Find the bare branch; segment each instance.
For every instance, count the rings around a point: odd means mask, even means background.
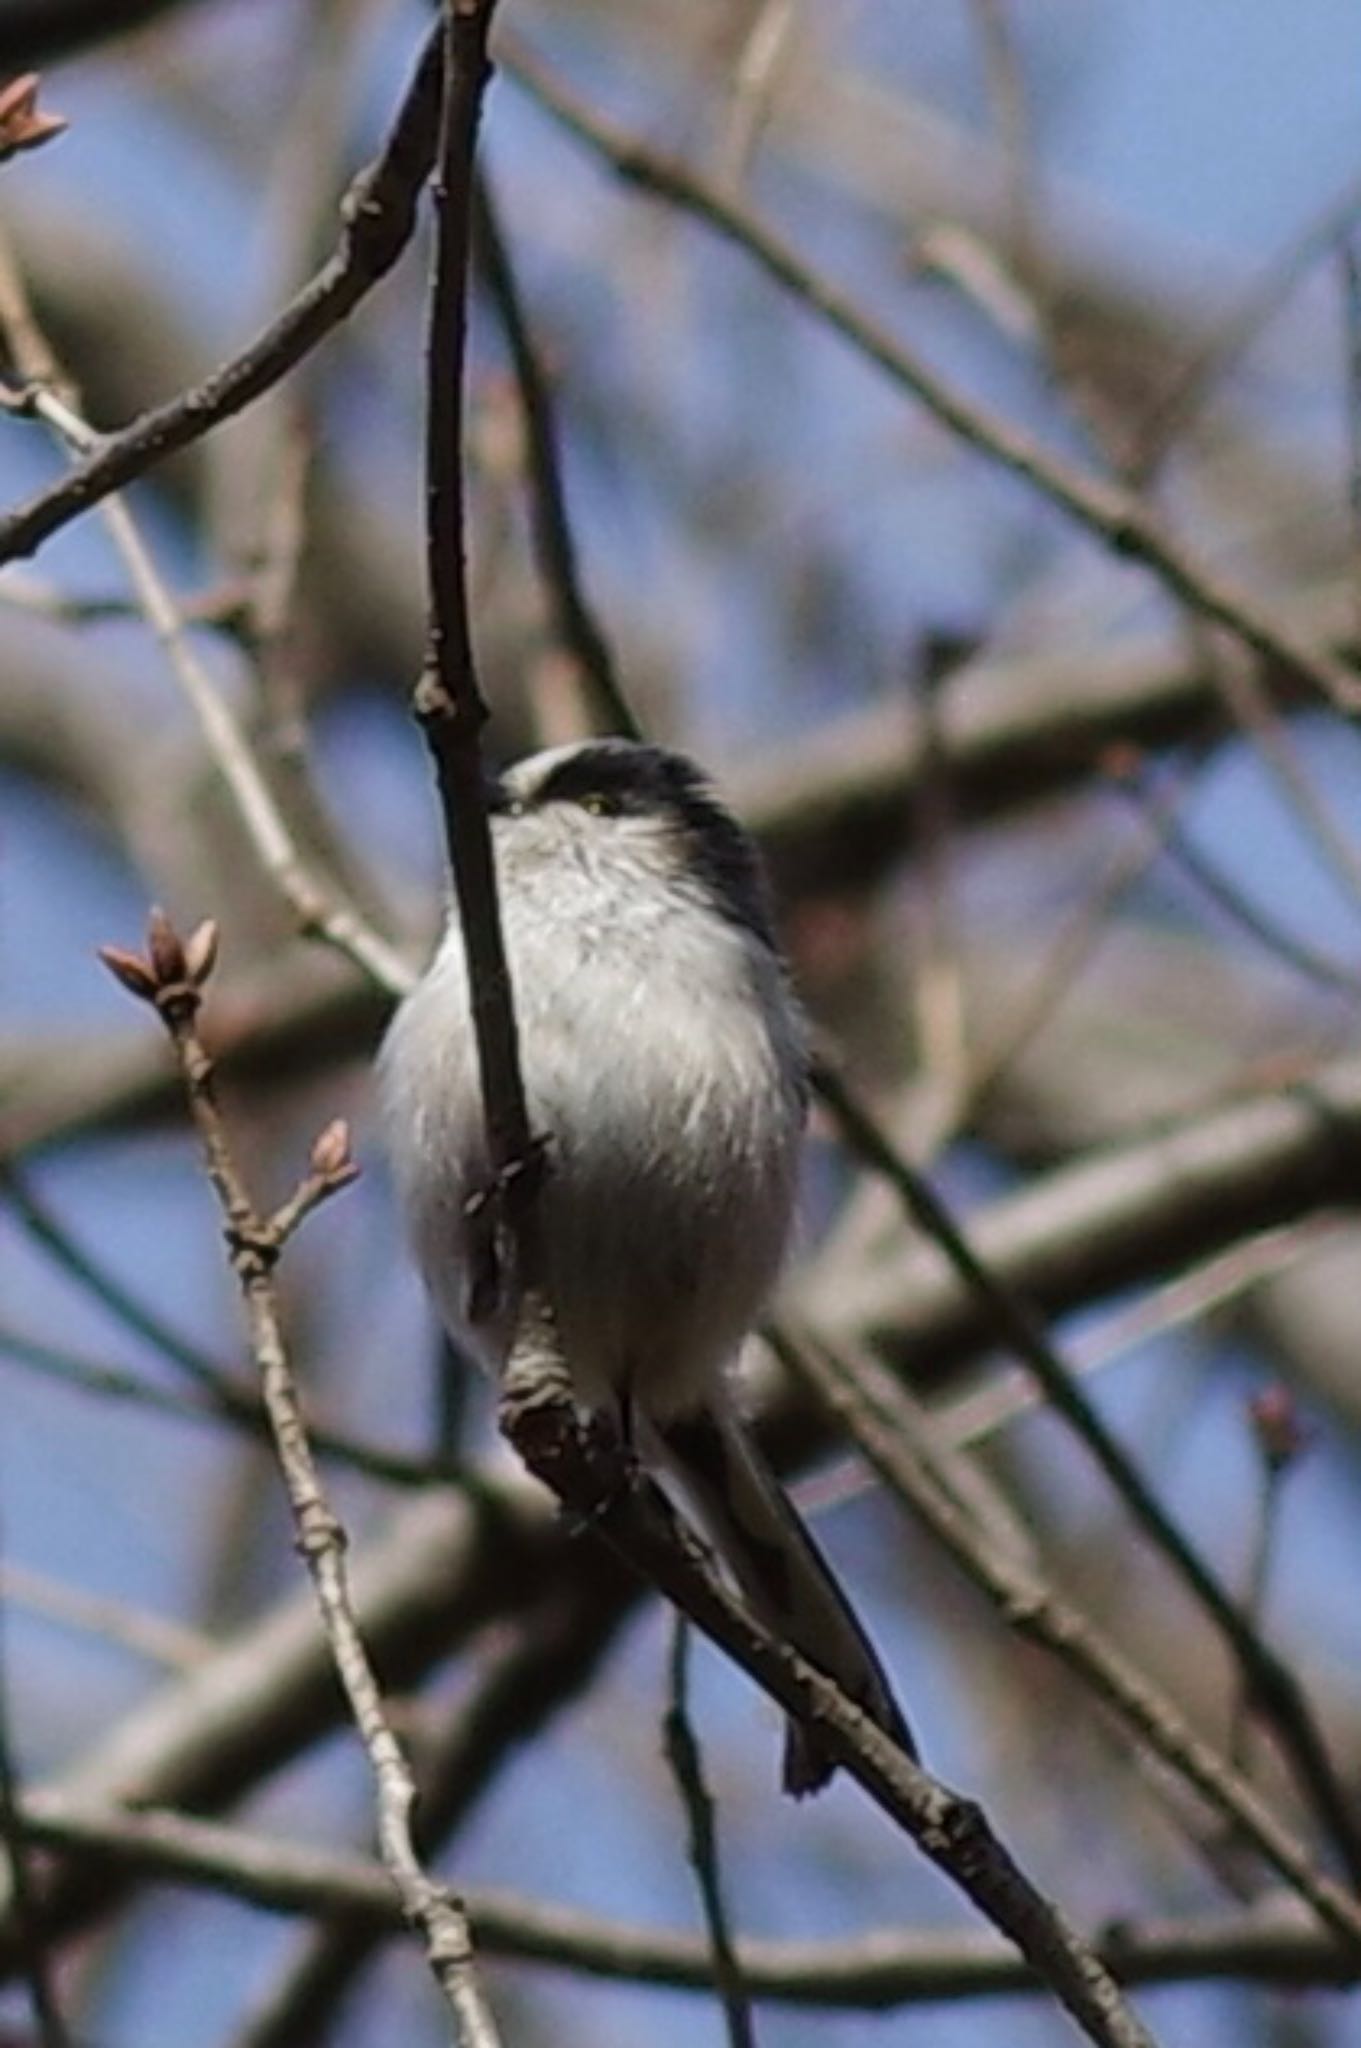
[[[690,1630],[683,1616],[676,1615],[672,1625],[669,1697],[663,1725],[664,1749],[687,1821],[689,1859],[695,1872],[711,1952],[715,1985],[722,2005],[730,2048],[755,2048],[755,2034],[748,1990],[743,1980],[729,1923],[720,1867],[715,1803],[704,1774],[702,1754],[689,1712],[688,1691]]]
[[[839,1076],[823,1066],[815,1083],[852,1149],[894,1189],[910,1219],[940,1247],[961,1279],[977,1296],[999,1339],[1025,1363],[1055,1410],[1092,1457],[1140,1529],[1197,1600],[1238,1661],[1253,1706],[1274,1733],[1319,1824],[1336,1847],[1355,1885],[1361,1888],[1361,1833],[1310,1704],[1294,1672],[1270,1649],[1198,1551],[1180,1530],[1084,1395],[1027,1300],[1004,1284],[981,1257],[924,1176],[897,1153]]]
[[[763,271],[922,405],[960,439],[1036,489],[1117,555],[1140,561],[1171,594],[1207,620],[1224,627],[1254,653],[1297,674],[1347,716],[1361,710],[1361,683],[1351,667],[1295,637],[1289,628],[1195,562],[1164,532],[1139,498],[1071,467],[1016,427],[965,397],[750,213],[679,162],[654,154],[576,97],[518,38],[506,38],[502,53],[503,68],[548,112],[632,185],[696,218],[753,260]],[[0,522],[0,559],[5,559],[5,525]]]
[[[488,1658],[456,1712],[439,1708],[438,1719],[425,1729],[421,1752],[422,1797],[416,1821],[423,1846],[430,1850],[453,1833],[502,1767],[535,1735],[542,1733],[590,1682],[641,1593],[633,1575],[614,1568],[608,1557],[593,1551],[566,1587],[552,1587],[547,1598],[497,1631],[502,1641]],[[348,1912],[330,1913],[290,1959],[269,1996],[237,2039],[234,2048],[294,2048],[304,2023],[317,2029],[371,1959],[374,1945],[392,1932],[386,1921]]]
[[[869,1355],[834,1354],[816,1342],[783,1333],[782,1356],[822,1396],[888,1486],[928,1527],[1019,1634],[1044,1646],[1075,1672],[1132,1731],[1199,1791],[1312,1907],[1322,1923],[1361,1956],[1361,1909],[1345,1889],[1318,1868],[1306,1846],[1280,1822],[1237,1769],[1197,1735],[1180,1709],[1075,1607],[1059,1597],[1038,1569],[1012,1556],[954,1502],[948,1482],[937,1471],[910,1399]]]
[[[586,594],[569,517],[554,420],[550,381],[534,341],[486,172],[480,173],[473,186],[475,249],[507,341],[524,420],[534,549],[557,639],[589,694],[592,711],[606,729],[637,737],[639,729],[623,693],[606,639]]]
[[[409,1920],[423,1933],[427,1957],[466,2048],[494,2048],[497,2033],[476,1978],[466,1920],[450,1894],[427,1878],[416,1855],[409,1822],[416,1792],[404,1755],[386,1717],[373,1665],[357,1621],[344,1554],[347,1539],[325,1496],[310,1448],[284,1337],[274,1275],[277,1259],[291,1232],[316,1205],[354,1178],[342,1127],[329,1126],[314,1146],[310,1172],[294,1199],[269,1220],[258,1214],[240,1173],[216,1099],[213,1066],[197,1029],[201,989],[214,964],[215,936],[207,925],[183,944],[165,916],[152,912],[145,969],[154,984],[148,996],[170,1035],[209,1178],[224,1220],[231,1261],[244,1299],[251,1345],[297,1532],[336,1669],[374,1773],[382,1856]]]
[[[851,1774],[872,1799],[1017,1947],[1090,2039],[1109,2048],[1151,2048],[1152,2040],[1093,1951],[1019,1868],[974,1801],[961,1797],[925,1772],[822,1672],[766,1630],[728,1589],[656,1486],[631,1469],[600,1417],[583,1426],[577,1414],[565,1367],[538,1342],[532,1326],[521,1321],[522,1344],[502,1379],[502,1427],[528,1466],[584,1524],[728,1654],[792,1716],[815,1725],[828,1754]]]
[[[36,1791],[23,1801],[23,1825],[31,1838],[54,1850],[96,1852],[142,1874],[227,1892],[281,1914],[345,1913],[356,1926],[396,1933],[400,1916],[387,1875],[376,1862],[295,1845],[168,1811],[87,1804]],[[896,1927],[834,1942],[740,1939],[737,1958],[754,1995],[780,2003],[836,2009],[882,2011],[921,2001],[1013,1995],[1039,1989],[1027,1963],[991,1933],[921,1933]],[[1128,1984],[1150,1984],[1222,1979],[1297,1988],[1354,1986],[1357,1966],[1337,1943],[1303,1918],[1293,1897],[1264,1898],[1244,1913],[1122,1925],[1102,1938],[1099,1952]],[[609,1979],[712,1992],[712,1953],[703,1939],[627,1925],[506,1892],[472,1890],[465,1896],[480,1951]]]
[[[45,1930],[42,1924],[29,1844],[20,1809],[20,1783],[11,1741],[10,1687],[4,1614],[0,1614],[0,1838],[9,1880],[12,1919],[20,1962],[40,2048],[72,2048],[55,1992]]]
[[[94,452],[57,484],[0,521],[0,562],[30,554],[59,528],[172,453],[194,442],[269,390],[332,331],[393,267],[412,234],[420,189],[433,161],[439,102],[441,31],[432,31],[383,153],[350,189],[339,248],[286,309],[246,348],[191,390],[148,413],[120,433],[102,438]]]

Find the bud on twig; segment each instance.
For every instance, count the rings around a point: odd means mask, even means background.
[[[350,1133],[348,1123],[338,1117],[328,1124],[315,1140],[309,1157],[312,1171],[332,1185],[344,1183],[357,1177],[358,1168],[350,1153]]]
[[[1258,1448],[1267,1470],[1275,1476],[1284,1473],[1309,1446],[1310,1432],[1301,1420],[1294,1396],[1286,1386],[1275,1384],[1254,1397],[1249,1405],[1249,1414]]]
[[[103,946],[98,949],[98,957],[121,984],[132,994],[142,1000],[154,1002],[157,991],[156,977],[141,956],[126,949],[113,946]]]
[[[148,948],[151,963],[159,985],[185,981],[188,977],[183,945],[166,912],[159,906],[154,906],[149,914],[147,930]]]
[[[173,1003],[186,1005],[191,1012],[198,1005],[198,991],[211,973],[216,960],[219,928],[211,919],[199,923],[187,942],[182,940],[166,912],[158,906],[148,914],[146,957],[114,945],[99,948],[99,957],[126,989],[138,998],[164,1008]]]
[[[60,116],[39,111],[36,104],[40,83],[39,74],[29,73],[11,81],[0,92],[0,163],[19,152],[38,147],[66,130],[69,123]]]
[[[185,970],[188,979],[197,987],[202,987],[211,974],[216,962],[220,935],[218,926],[214,920],[206,919],[199,924],[186,942],[183,949]]]

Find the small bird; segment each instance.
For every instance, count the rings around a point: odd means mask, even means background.
[[[807,1032],[773,933],[756,847],[690,760],[657,746],[605,738],[548,750],[516,763],[493,789],[489,804],[501,913],[531,1125],[547,1146],[536,1221],[545,1290],[577,1400],[611,1413],[634,1448],[678,1479],[761,1621],[835,1680],[911,1756],[916,1751],[878,1659],[825,1560],[736,1414],[726,1376],[776,1282],[792,1232],[808,1087]],[[478,1259],[471,1218],[491,1181],[461,926],[453,915],[429,970],[398,1009],[379,1055],[379,1090],[388,1151],[421,1269],[452,1339],[495,1373],[504,1366],[515,1314],[473,1318]],[[824,1786],[835,1766],[817,1732],[791,1720],[784,1757],[784,1788],[798,1797]]]

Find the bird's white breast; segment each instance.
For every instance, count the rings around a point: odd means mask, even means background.
[[[549,1142],[540,1213],[553,1307],[581,1397],[595,1403],[627,1381],[641,1405],[657,1413],[688,1407],[743,1338],[776,1275],[790,1228],[803,1112],[801,1024],[777,959],[757,936],[720,916],[698,890],[667,872],[653,841],[620,828],[603,848],[560,830],[549,816],[504,821],[496,836],[503,920],[531,1123]],[[465,1206],[488,1182],[462,937],[453,922],[427,975],[399,1010],[380,1057],[381,1091],[393,1162],[427,1280],[452,1331],[466,1337]],[[493,1365],[499,1338],[480,1337]]]

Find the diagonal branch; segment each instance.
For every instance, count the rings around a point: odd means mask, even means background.
[[[251,344],[191,389],[102,440],[88,456],[55,484],[0,520],[0,563],[31,554],[53,533],[170,454],[199,439],[268,391],[324,339],[391,270],[412,236],[421,188],[433,162],[440,100],[441,40],[438,28],[430,34],[380,158],[355,180],[345,205],[339,246],[315,276]]]
[[[486,171],[474,183],[475,251],[506,340],[523,412],[529,485],[532,540],[557,639],[590,692],[594,712],[610,730],[640,738],[639,728],[624,696],[609,647],[586,594],[568,512],[549,380],[528,320]]]
[[[1153,2048],[1153,2040],[1088,1942],[1018,1866],[977,1803],[958,1794],[923,1770],[828,1677],[765,1629],[726,1586],[657,1486],[631,1469],[619,1443],[601,1423],[580,1424],[563,1361],[531,1343],[513,1357],[502,1382],[501,1427],[529,1467],[568,1509],[747,1672],[789,1715],[815,1726],[830,1756],[1016,1947],[1090,2040],[1106,2048]]]
[[[954,1502],[934,1460],[913,1401],[869,1354],[830,1349],[808,1335],[784,1331],[777,1344],[782,1358],[800,1378],[813,1385],[884,1482],[926,1525],[1020,1635],[1042,1645],[1070,1669],[1143,1741],[1237,1827],[1254,1848],[1311,1905],[1322,1923],[1361,1959],[1361,1905],[1315,1866],[1305,1845],[1280,1822],[1240,1772],[1197,1735],[1175,1704],[1073,1605],[1061,1598],[1039,1570],[1012,1554]]]
[[[1015,425],[966,397],[740,203],[677,160],[652,152],[577,96],[519,38],[506,37],[501,50],[502,67],[539,105],[629,184],[698,220],[742,253],[963,441],[1035,489],[1117,555],[1141,562],[1170,593],[1204,618],[1224,627],[1254,653],[1301,676],[1340,711],[1353,716],[1361,709],[1361,681],[1349,665],[1297,638],[1288,627],[1185,553],[1136,495],[1071,466]]]
[[[1273,1730],[1322,1831],[1335,1845],[1354,1886],[1361,1890],[1361,1830],[1349,1794],[1341,1782],[1309,1702],[1294,1673],[1266,1644],[1209,1566],[1172,1519],[1079,1388],[1027,1300],[1004,1283],[979,1255],[926,1178],[898,1154],[841,1078],[823,1064],[815,1084],[853,1151],[894,1190],[908,1218],[938,1245],[965,1286],[973,1293],[997,1337],[1021,1359],[1067,1426],[1082,1443],[1142,1531],[1197,1600],[1237,1660],[1254,1707]]]

